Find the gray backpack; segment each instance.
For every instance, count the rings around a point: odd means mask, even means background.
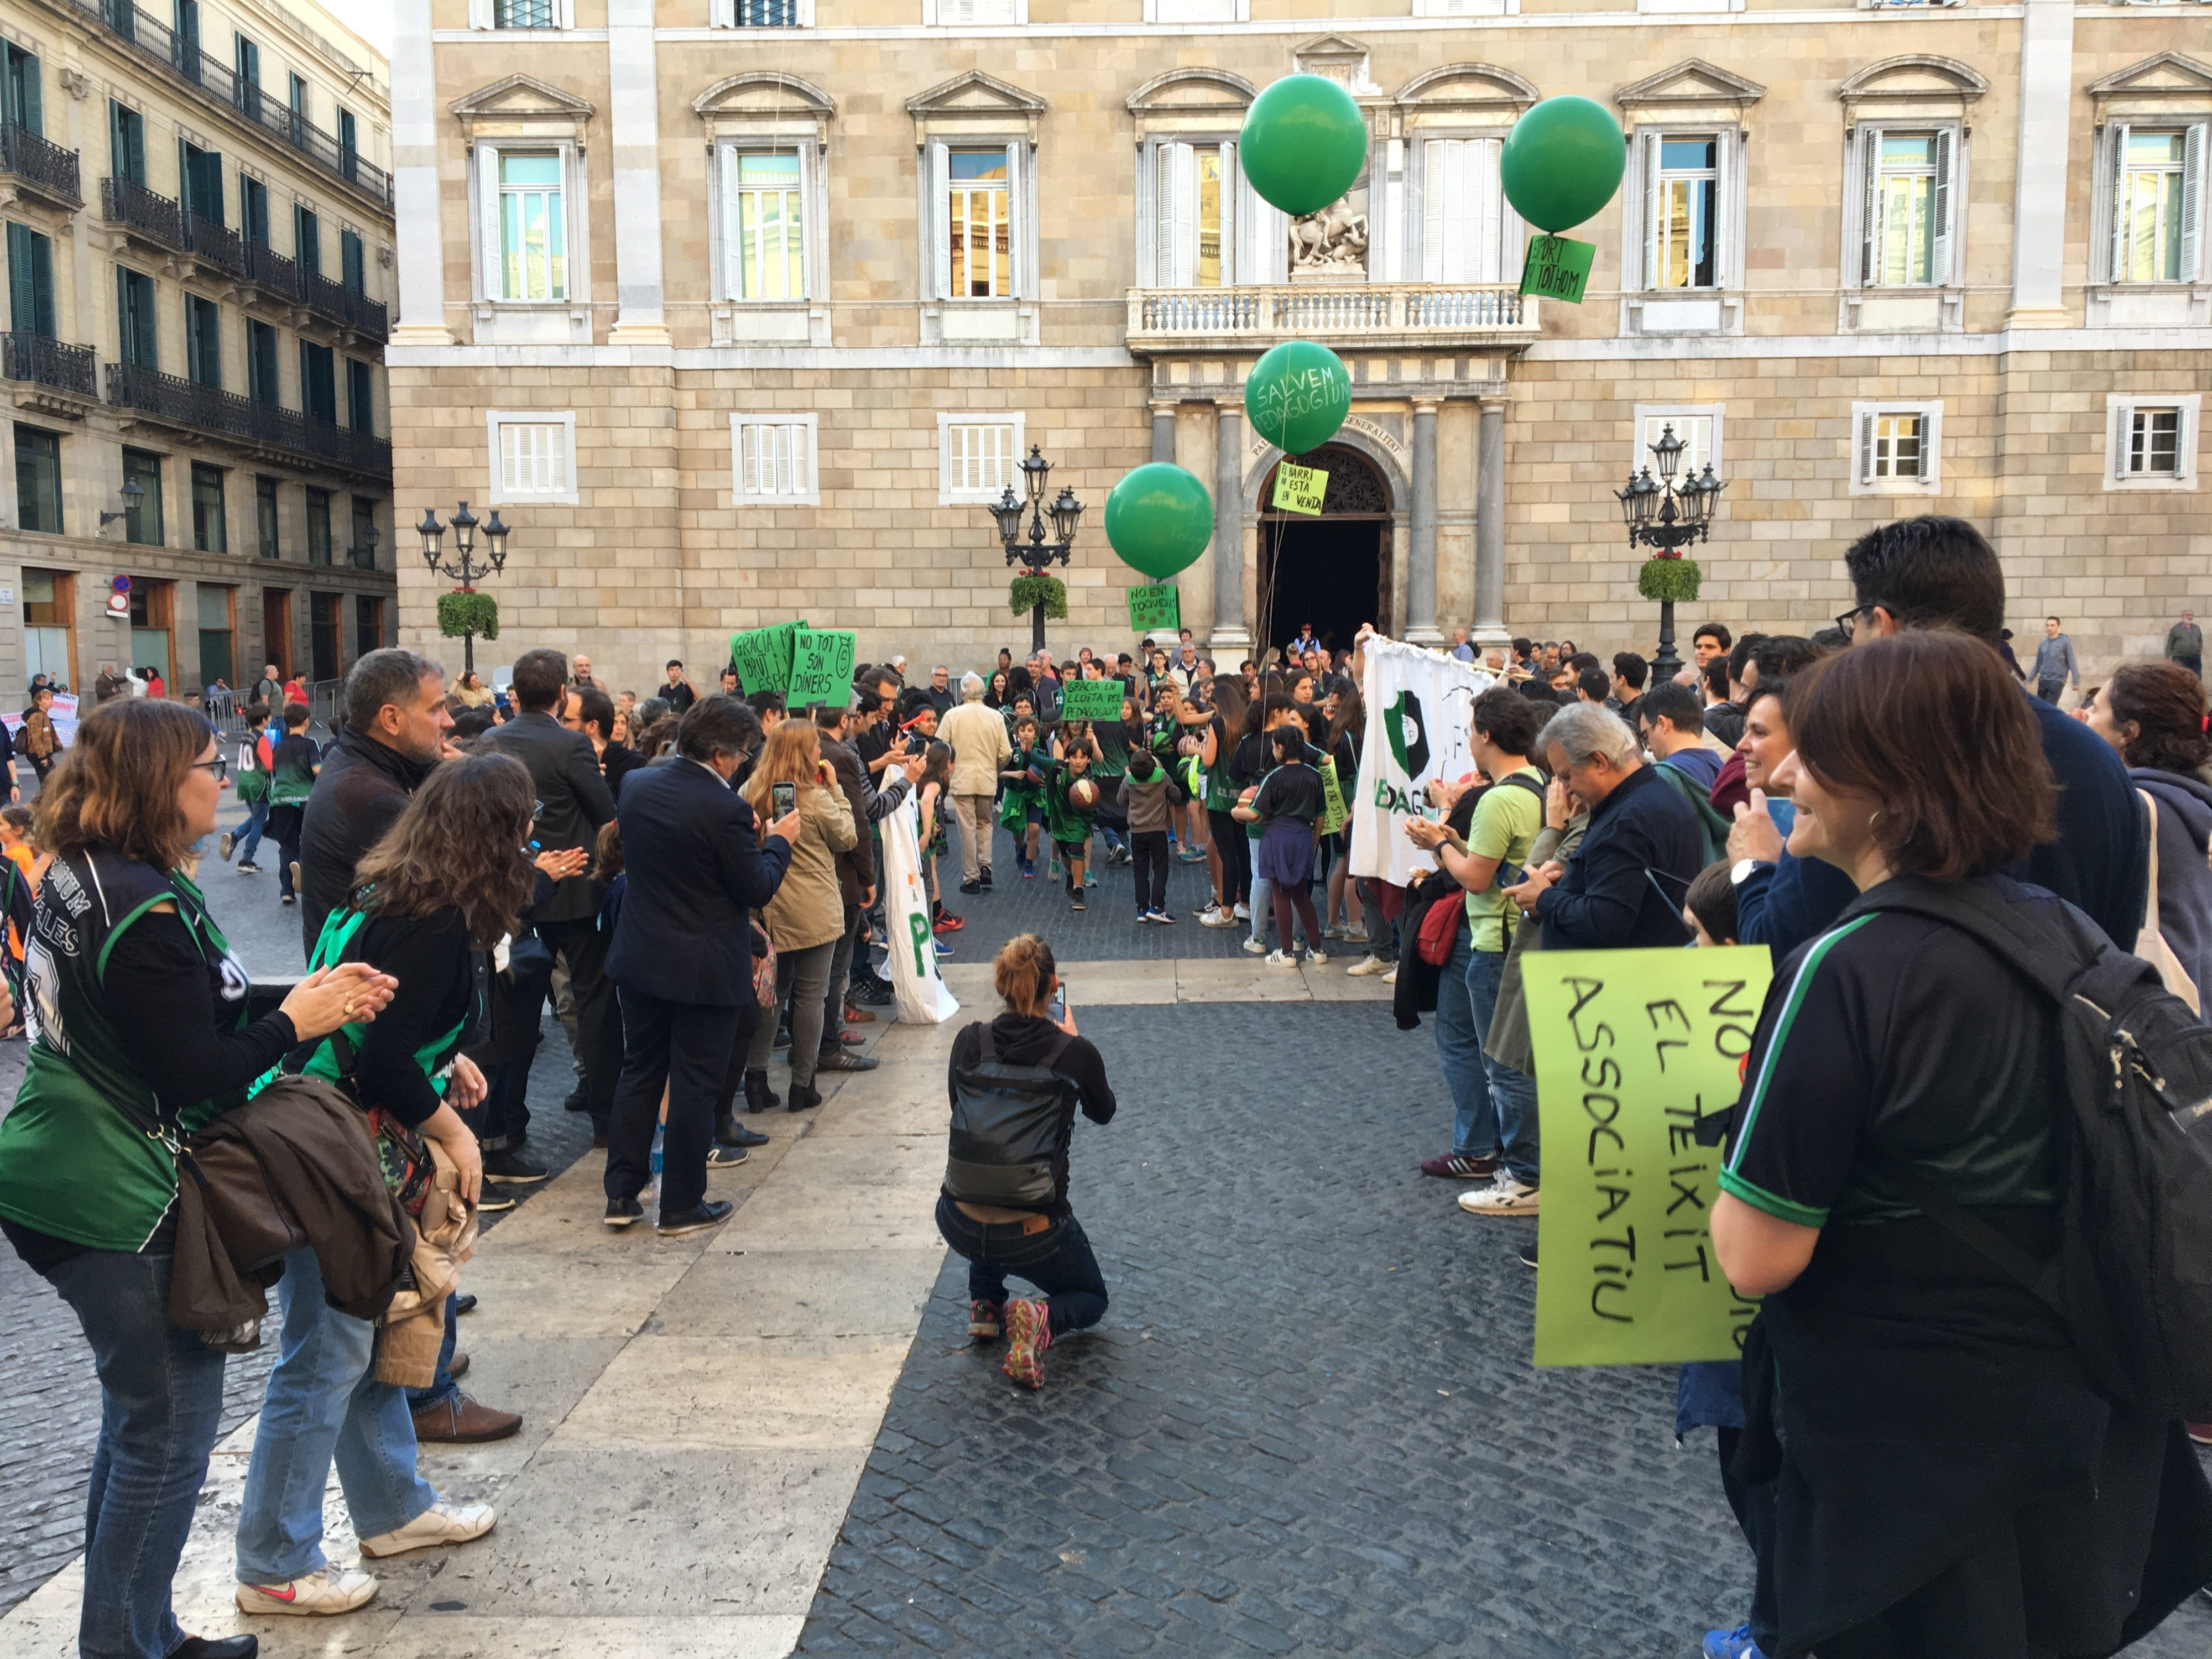
[[[990,1023],[979,1023],[980,1054],[975,1065],[953,1073],[954,1097],[945,1192],[957,1201],[997,1206],[1036,1206],[1049,1203],[1054,1196],[1052,1161],[1060,1132],[1060,1119],[1074,1085],[1050,1070],[1073,1040],[1062,1031],[1037,1064],[1018,1065],[997,1057]]]

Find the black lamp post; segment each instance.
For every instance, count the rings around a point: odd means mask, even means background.
[[[1067,564],[1084,507],[1066,485],[1048,507],[1044,503],[1046,483],[1052,465],[1042,457],[1040,447],[1033,445],[1028,457],[1018,465],[1027,495],[1026,502],[1018,498],[1009,485],[998,502],[989,506],[1009,568],[1019,564],[1029,576],[1043,575],[1054,562]],[[1045,648],[1045,605],[1040,597],[1032,607],[1032,653]],[[1030,517],[1026,544],[1022,538],[1024,511]]]
[[[442,575],[459,583],[460,592],[473,592],[476,580],[501,572],[507,556],[507,539],[509,533],[495,508],[488,522],[480,522],[471,514],[465,501],[459,502],[450,525],[456,538],[459,565],[443,559],[443,540],[447,526],[439,523],[434,509],[426,508],[424,518],[416,527],[426,563],[434,575]],[[473,670],[473,628],[465,631],[465,672]],[[487,562],[479,562],[475,556],[478,532],[483,534]]]
[[[1706,539],[1724,483],[1715,475],[1709,461],[1703,470],[1675,482],[1685,446],[1667,423],[1659,441],[1649,446],[1659,471],[1655,479],[1651,467],[1632,472],[1626,488],[1614,493],[1620,502],[1631,545],[1648,547],[1661,559],[1679,559],[1682,549]],[[1683,666],[1674,649],[1674,600],[1662,598],[1658,653],[1653,663],[1653,684],[1669,681]]]

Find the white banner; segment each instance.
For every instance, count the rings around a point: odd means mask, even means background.
[[[960,1006],[941,978],[936,956],[930,910],[919,851],[920,803],[910,798],[882,820],[882,871],[890,974],[901,1021],[938,1024],[957,1013]]]
[[[1425,786],[1433,780],[1456,780],[1475,769],[1470,750],[1472,704],[1498,682],[1494,676],[1441,653],[1372,635],[1366,643],[1363,685],[1366,726],[1356,796],[1352,803],[1349,868],[1353,874],[1405,886],[1417,867],[1436,868],[1434,855],[1417,849],[1403,833],[1403,823],[1422,814]]]

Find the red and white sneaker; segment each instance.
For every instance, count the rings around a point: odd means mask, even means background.
[[[1002,1368],[1006,1376],[1030,1389],[1040,1389],[1045,1381],[1040,1357],[1051,1343],[1048,1304],[1041,1300],[1013,1298],[1004,1304],[1008,1346]]]
[[[234,1601],[240,1612],[252,1615],[289,1615],[328,1616],[351,1612],[368,1601],[378,1592],[379,1580],[359,1571],[328,1565],[315,1573],[278,1583],[265,1584],[240,1583],[234,1587]]]

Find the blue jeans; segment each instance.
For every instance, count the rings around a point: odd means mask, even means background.
[[[1108,1309],[1108,1296],[1102,1275],[1080,1223],[1072,1215],[1059,1218],[1040,1231],[1025,1234],[1021,1224],[984,1224],[963,1213],[950,1197],[940,1193],[936,1211],[937,1225],[950,1247],[969,1262],[969,1299],[1000,1303],[1006,1301],[1008,1273],[1024,1279],[1046,1293],[1049,1310],[1048,1326],[1053,1336],[1097,1324]]]
[[[288,1252],[279,1289],[283,1322],[279,1358],[270,1376],[246,1484],[237,1536],[237,1576],[242,1583],[276,1583],[316,1572],[327,1564],[321,1545],[325,1489],[334,1461],[357,1536],[368,1538],[398,1529],[431,1507],[438,1494],[416,1472],[416,1442],[404,1389],[376,1382],[371,1363],[374,1327],[325,1306],[319,1268],[311,1248]]]
[[[1486,1054],[1479,1056],[1486,1077],[1489,1111],[1485,1127],[1498,1149],[1504,1169],[1515,1178],[1533,1186],[1540,1183],[1540,1126],[1536,1079]],[[1494,1018],[1507,954],[1503,951],[1474,951],[1469,953],[1465,986],[1479,1052]]]
[[[1454,1108],[1453,1153],[1466,1156],[1489,1156],[1498,1151],[1496,1121],[1481,1051],[1487,1026],[1476,1024],[1468,994],[1468,970],[1470,958],[1466,924],[1462,919],[1449,955],[1439,971],[1435,1020],[1437,1052]],[[1439,902],[1459,902],[1454,896]]]
[[[235,833],[239,842],[236,850],[238,862],[252,863],[261,842],[270,808],[268,798],[248,803],[248,817]]]
[[[167,1322],[171,1257],[100,1251],[76,1255],[45,1275],[76,1315],[93,1352],[102,1390],[101,1422],[89,1479],[86,1512],[85,1578],[78,1638],[81,1659],[162,1659],[185,1638],[171,1606],[171,1589],[217,1434],[222,1406],[224,1356]]]

